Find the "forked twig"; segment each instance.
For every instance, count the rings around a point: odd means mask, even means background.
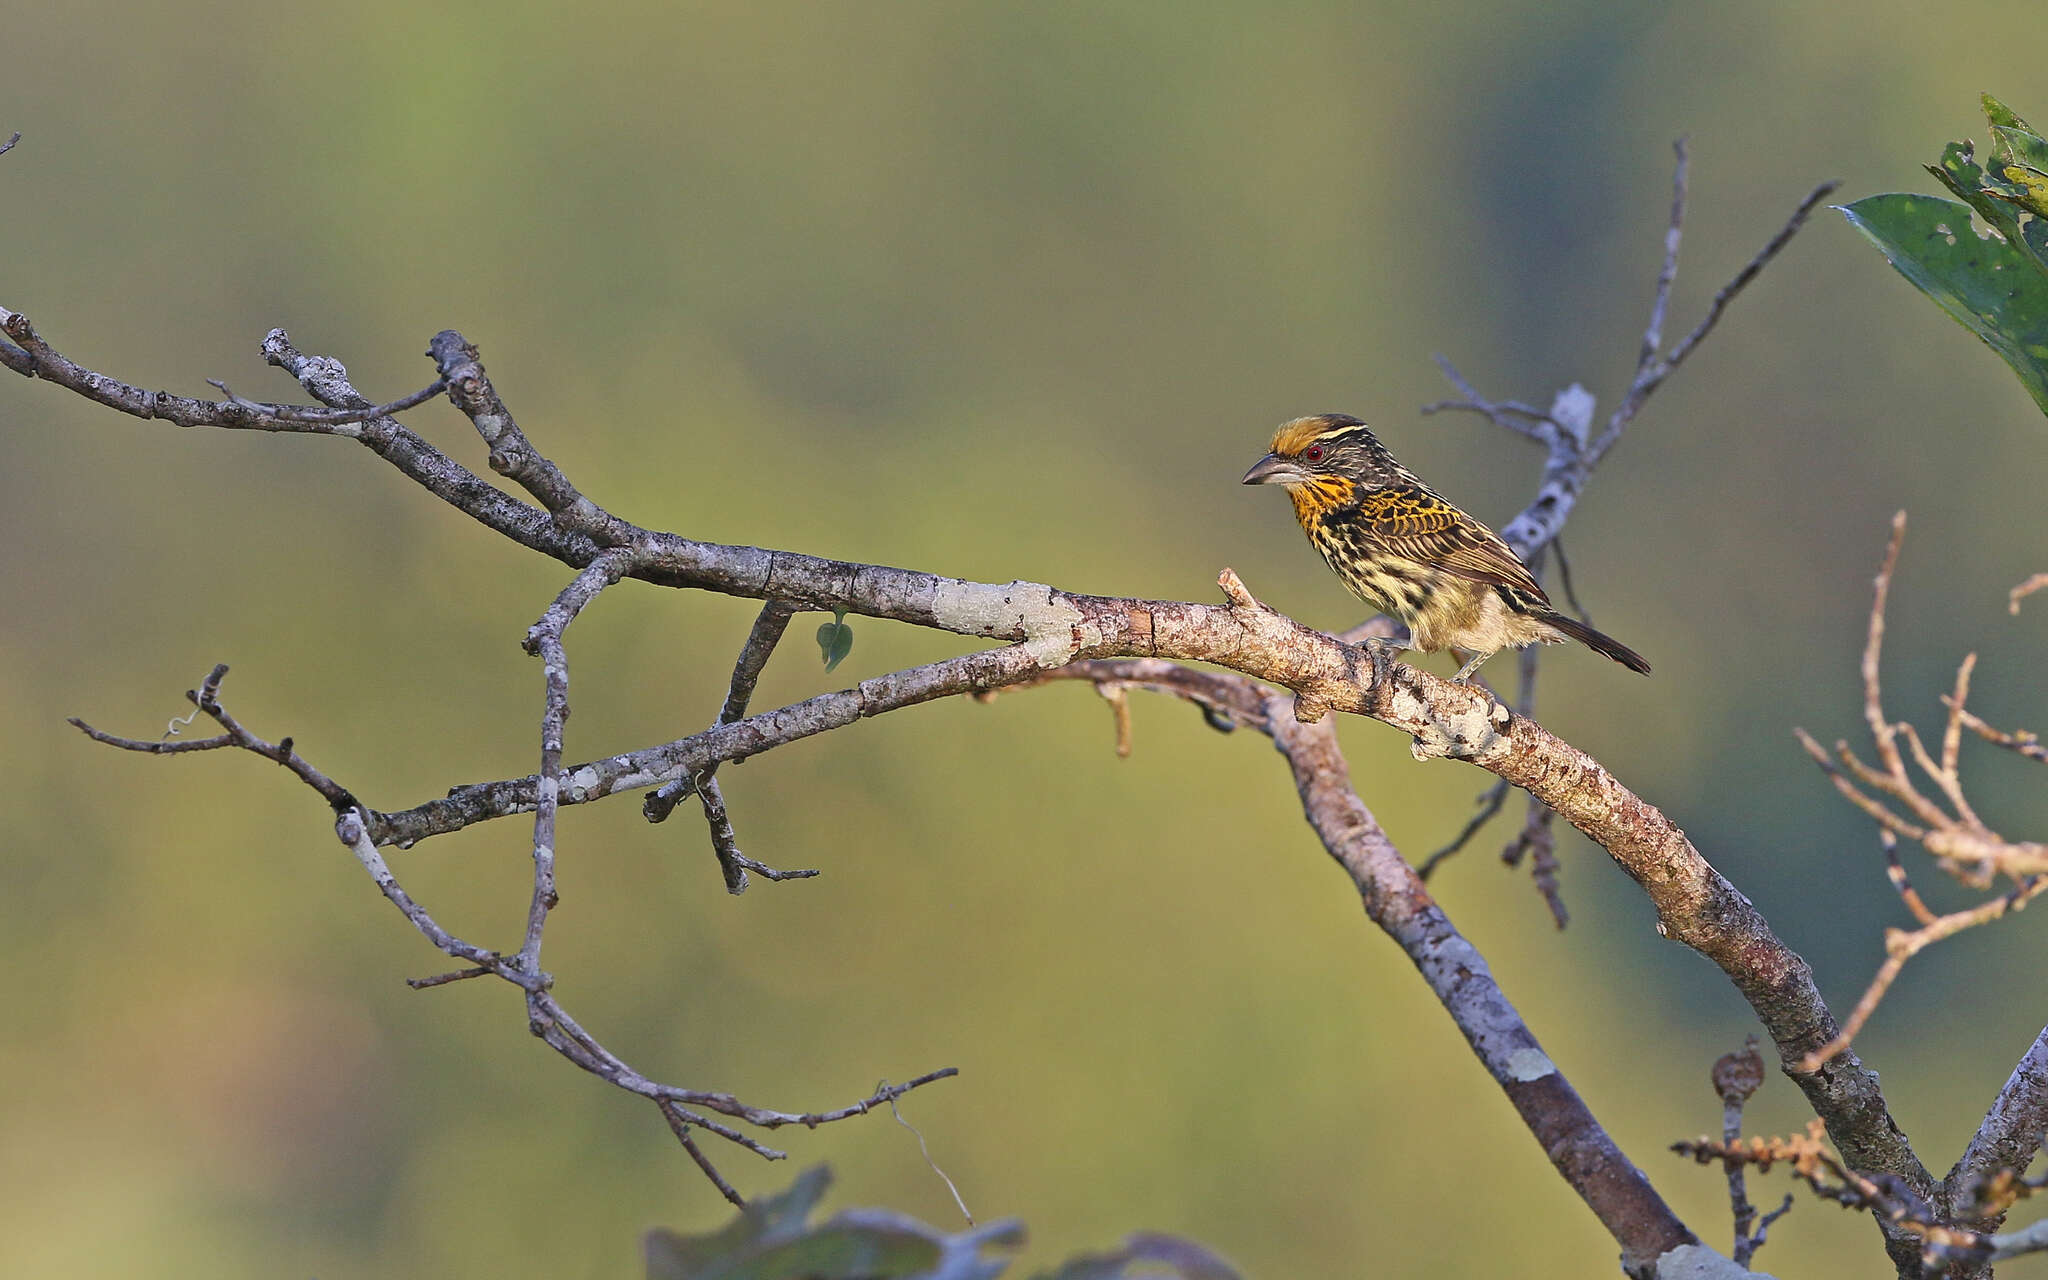
[[[778,870],[742,854],[717,778],[718,761],[694,774],[684,773],[648,795],[643,804],[643,815],[651,824],[665,821],[681,798],[698,793],[728,892],[737,895],[747,888],[749,871],[772,881],[811,878],[820,874],[817,869]],[[715,725],[731,724],[745,717],[755,686],[798,607],[791,602],[772,598],[764,601],[736,660],[726,698]]]

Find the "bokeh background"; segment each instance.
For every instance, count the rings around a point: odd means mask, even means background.
[[[1673,137],[1692,136],[1694,201],[1672,322],[1680,331],[1817,180],[1843,178],[1841,198],[1934,185],[1918,166],[1982,125],[1979,91],[2048,116],[2032,3],[1774,3],[1114,4],[148,4],[79,0],[7,24],[0,55],[5,251],[0,296],[72,357],[141,385],[292,398],[255,349],[274,324],[388,398],[427,380],[426,337],[461,327],[535,440],[613,510],[694,536],[1102,592],[1212,599],[1222,565],[1307,622],[1337,628],[1357,612],[1302,543],[1278,495],[1236,485],[1278,419],[1332,408],[1366,415],[1411,466],[1496,523],[1530,495],[1539,455],[1475,419],[1416,412],[1447,392],[1429,357],[1447,353],[1488,393],[1541,401],[1578,379],[1611,403],[1631,369],[1663,238]],[[509,992],[475,983],[417,995],[400,979],[443,967],[334,843],[316,797],[249,757],[133,758],[88,745],[62,717],[153,735],[212,662],[230,661],[229,705],[383,808],[532,767],[541,673],[517,643],[566,572],[489,536],[345,442],[142,425],[12,376],[0,381],[0,761],[10,782],[0,940],[12,1007],[0,1049],[0,1271],[19,1276],[634,1276],[644,1227],[711,1228],[728,1213],[649,1111],[540,1048]],[[1211,734],[1186,706],[1139,700],[1135,757],[1118,762],[1101,701],[1072,687],[897,713],[725,772],[747,851],[825,877],[725,896],[694,812],[649,829],[629,797],[566,815],[549,966],[584,1023],[650,1074],[791,1109],[833,1106],[940,1064],[963,1070],[904,1106],[978,1215],[1025,1217],[1035,1266],[1145,1227],[1195,1235],[1258,1277],[1601,1274],[1614,1253],[1304,827],[1282,767],[1262,740]],[[1913,512],[1886,669],[1894,711],[1930,721],[1957,658],[1981,653],[1976,706],[1996,723],[2048,726],[2043,603],[2008,618],[2004,590],[2047,563],[2048,425],[2000,364],[1824,212],[1646,410],[1577,510],[1566,543],[1596,619],[1657,663],[1648,682],[1579,651],[1545,659],[1543,718],[1669,811],[1850,1004],[1900,921],[1871,832],[1798,753],[1790,729],[1853,734],[1869,580],[1893,509]],[[1754,1028],[1720,974],[1659,937],[1634,886],[1575,834],[1562,842],[1569,931],[1494,856],[1520,806],[1437,880],[1443,900],[1598,1115],[1703,1236],[1726,1248],[1723,1180],[1663,1151],[1718,1122],[1707,1066]],[[1945,1169],[2043,1018],[2041,924],[2029,916],[1950,942],[1913,965],[1861,1044],[1928,1164]],[[680,735],[712,717],[753,604],[623,586],[576,627],[571,752],[583,758]],[[786,1138],[788,1165],[712,1149],[749,1193],[831,1161],[835,1205],[884,1204],[958,1225],[913,1138],[884,1116]],[[408,885],[453,927],[486,944],[513,939],[527,886],[526,826],[508,821],[398,856]],[[1455,831],[1487,778],[1455,763],[1414,764],[1398,733],[1344,726],[1360,789],[1413,857]],[[804,617],[762,684],[764,707],[960,647],[870,621],[840,674],[822,674]],[[1806,1200],[1759,1260],[1786,1275],[1868,1274],[1880,1262],[1867,1220]],[[2048,825],[2039,768],[1970,747],[1973,794],[1995,824],[2037,837]],[[435,405],[414,426],[481,470],[466,422]],[[1752,1110],[1763,1130],[1804,1122],[1794,1090],[1775,1076]]]

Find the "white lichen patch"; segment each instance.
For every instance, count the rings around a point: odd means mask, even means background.
[[[571,796],[579,800],[585,798],[601,781],[602,775],[594,766],[586,764],[568,778],[568,782]]]
[[[1099,640],[1099,629],[1086,623],[1083,612],[1048,585],[1021,581],[1004,584],[954,583],[940,589],[933,603],[934,619],[941,628],[960,634],[1010,638],[1022,635],[1021,645],[1043,667],[1063,666],[1084,645]]]

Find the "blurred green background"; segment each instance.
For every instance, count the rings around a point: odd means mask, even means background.
[[[1443,351],[1488,393],[1540,401],[1582,379],[1610,405],[1631,369],[1662,241],[1673,137],[1692,135],[1694,200],[1672,323],[1679,332],[1817,180],[1842,177],[1841,198],[1918,188],[1946,139],[1983,131],[1978,92],[2048,116],[2032,3],[1834,4],[827,4],[159,5],[75,0],[0,38],[0,129],[27,135],[0,163],[7,246],[0,296],[73,358],[143,386],[293,398],[255,348],[274,324],[387,398],[426,382],[425,339],[449,325],[472,338],[526,429],[586,490],[631,519],[697,536],[1091,591],[1212,599],[1221,566],[1316,626],[1356,620],[1275,495],[1235,483],[1281,418],[1334,409],[1369,417],[1404,461],[1496,524],[1527,501],[1540,456],[1475,419],[1421,416]],[[416,995],[400,979],[443,968],[335,844],[317,798],[247,756],[148,760],[92,747],[62,717],[153,735],[212,662],[230,661],[229,706],[385,809],[533,766],[541,672],[517,642],[567,572],[486,534],[345,442],[144,425],[12,376],[0,380],[0,758],[16,796],[0,861],[0,953],[17,1003],[0,1050],[0,1271],[19,1276],[633,1276],[643,1227],[707,1228],[728,1213],[647,1108],[575,1071],[530,1039],[510,991],[472,984]],[[572,1011],[648,1074],[795,1110],[833,1106],[940,1064],[963,1070],[904,1105],[978,1215],[1027,1218],[1037,1265],[1143,1227],[1196,1235],[1257,1277],[1533,1274],[1532,1256],[1600,1275],[1614,1253],[1305,828],[1282,767],[1263,740],[1214,735],[1185,706],[1139,699],[1136,756],[1120,763],[1100,700],[1070,687],[898,713],[725,772],[747,852],[824,878],[725,896],[694,812],[649,829],[630,798],[567,814],[549,964]],[[1957,658],[1979,651],[1977,708],[1996,723],[2048,727],[2039,659],[2048,602],[2009,619],[2004,590],[2047,563],[2048,426],[2006,369],[1823,212],[1649,407],[1580,505],[1566,542],[1596,620],[1657,663],[1647,682],[1577,650],[1546,658],[1542,718],[1672,813],[1849,1005],[1902,917],[1871,834],[1796,750],[1790,727],[1853,734],[1869,580],[1893,509],[1912,511],[1887,665],[1892,711],[1930,721]],[[1435,883],[1553,1056],[1694,1228],[1726,1249],[1723,1180],[1662,1150],[1719,1122],[1706,1071],[1753,1023],[1718,972],[1660,938],[1634,886],[1574,834],[1561,847],[1572,928],[1557,934],[1526,879],[1496,863],[1520,806]],[[1954,940],[1913,964],[1861,1044],[1927,1163],[1944,1170],[2041,1021],[2042,928],[2031,916]],[[571,633],[578,758],[678,736],[713,716],[752,604],[623,586]],[[713,1150],[751,1193],[828,1159],[840,1175],[830,1206],[882,1204],[958,1223],[911,1135],[881,1116],[784,1139],[789,1165]],[[510,943],[524,909],[527,826],[507,821],[395,857],[412,891],[472,940]],[[1360,789],[1411,857],[1455,831],[1487,778],[1455,763],[1414,764],[1398,733],[1343,727]],[[825,677],[800,617],[756,704],[773,705],[960,647],[869,621],[841,672]],[[1758,1260],[1787,1275],[1868,1274],[1880,1260],[1868,1221],[1807,1200]],[[2039,769],[1982,748],[1967,759],[1979,808],[2015,835],[2048,830]],[[410,415],[418,430],[481,470],[468,424],[443,404]],[[1796,1128],[1806,1114],[1775,1075],[1752,1110],[1760,1129]]]

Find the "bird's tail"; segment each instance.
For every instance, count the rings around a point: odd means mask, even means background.
[[[1646,675],[1651,671],[1650,664],[1633,650],[1601,632],[1571,617],[1551,611],[1541,619],[1572,639],[1576,640],[1633,671]]]

